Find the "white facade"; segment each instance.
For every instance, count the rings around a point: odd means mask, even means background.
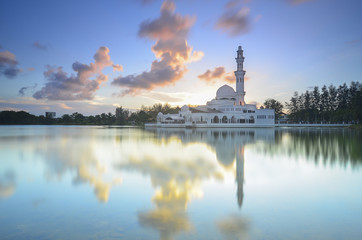
[[[181,127],[185,126],[206,127],[273,127],[275,122],[275,116],[274,109],[257,109],[255,104],[245,104],[244,78],[245,72],[243,68],[244,59],[242,47],[238,46],[236,61],[237,65],[237,71],[235,71],[236,91],[231,87],[227,85],[224,85],[217,90],[215,98],[205,104],[207,105],[200,105],[192,108],[185,105],[183,106],[178,114],[165,114],[159,113],[157,117],[157,124],[152,124],[156,126],[167,127]]]

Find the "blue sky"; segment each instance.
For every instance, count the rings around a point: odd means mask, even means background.
[[[294,91],[303,92],[314,86],[337,85],[362,80],[362,31],[360,25],[362,21],[362,2],[357,0],[338,1],[334,0],[238,0],[227,1],[215,0],[188,0],[160,1],[156,0],[64,1],[34,1],[2,0],[0,4],[0,84],[0,110],[24,110],[37,115],[56,110],[58,117],[65,113],[80,112],[86,115],[114,111],[116,106],[134,109],[160,102],[167,102],[172,105],[203,104],[215,97],[216,90],[224,84],[235,85],[230,79],[236,67],[235,58],[238,45],[244,48],[246,77],[245,86],[246,102],[261,104],[268,98],[274,98],[282,102],[288,101]],[[210,75],[204,78],[199,77],[209,70]]]

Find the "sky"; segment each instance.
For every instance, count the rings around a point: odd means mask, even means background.
[[[243,48],[245,57],[244,68],[246,72],[245,82],[246,102],[261,105],[267,98],[273,98],[283,103],[288,101],[295,91],[304,92],[316,86],[349,84],[353,81],[362,82],[362,1],[356,0],[339,1],[335,0],[178,0],[171,1],[151,0],[115,0],[99,1],[67,0],[59,1],[37,0],[1,0],[0,8],[0,110],[23,110],[36,115],[43,114],[47,111],[54,111],[59,116],[76,112],[86,115],[114,112],[117,106],[133,110],[159,103],[168,103],[175,106],[204,104],[215,97],[217,89],[225,83],[235,88],[236,51],[239,45]]]

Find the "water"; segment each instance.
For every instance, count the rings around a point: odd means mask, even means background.
[[[75,126],[0,126],[0,239],[222,239],[362,239],[362,144],[362,132],[346,129],[213,129],[171,129],[145,130],[134,128],[118,128]]]

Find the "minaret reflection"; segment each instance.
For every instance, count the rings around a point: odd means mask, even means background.
[[[210,148],[214,150],[218,163],[226,169],[234,169],[234,163],[236,166],[236,170],[235,179],[237,187],[236,191],[237,201],[237,206],[241,209],[244,197],[244,191],[243,187],[245,178],[244,173],[245,156],[244,154],[245,148],[248,144],[252,144],[258,141],[269,142],[275,142],[275,130],[272,128],[261,128],[235,129],[231,128],[193,129],[162,129],[159,128],[155,129],[146,129],[155,132],[157,137],[166,140],[175,137],[179,138],[184,143],[202,142],[207,144]]]
[[[237,198],[239,209],[241,208],[243,201],[244,194],[243,190],[244,180],[244,146],[239,146],[238,149],[236,157],[236,174],[237,192]]]

